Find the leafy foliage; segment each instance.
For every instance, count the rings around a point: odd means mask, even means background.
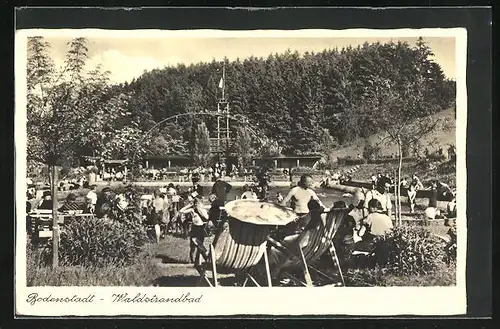
[[[422,38],[413,47],[406,43],[366,43],[362,46],[325,50],[319,53],[300,53],[288,51],[263,58],[250,57],[244,60],[226,61],[226,95],[231,105],[231,114],[236,117],[245,117],[244,123],[234,119],[232,125],[236,130],[235,137],[247,127],[258,133],[263,145],[251,145],[257,155],[302,154],[321,152],[328,159],[331,139],[339,145],[382,130],[401,137],[402,153],[417,153],[419,137],[439,126],[426,122],[421,118],[454,105],[455,82],[446,79],[439,65],[432,60],[433,53]],[[144,134],[156,123],[174,115],[188,112],[203,113],[214,110],[220,91],[217,85],[222,71],[222,63],[216,61],[151,70],[132,82],[110,86],[106,73],[97,68],[89,72],[85,66],[87,55],[87,40],[79,37],[69,42],[64,68],[56,68],[48,55],[49,45],[40,36],[28,40],[28,120],[29,158],[45,162],[57,162],[62,165],[62,158],[71,166],[79,155],[94,155],[104,158],[132,158],[144,155],[193,154],[193,134],[193,120],[187,116],[167,122],[150,134]],[[217,120],[210,116],[203,116],[209,138],[215,132]],[[249,149],[249,145],[240,138],[235,147],[241,158]]]
[[[432,52],[422,38],[413,47],[406,43],[367,43],[355,48],[329,49],[319,53],[307,53],[303,55],[290,51],[261,58],[250,57],[244,60],[226,61],[226,95],[231,104],[231,114],[248,117],[250,127],[255,128],[270,140],[276,142],[282,153],[303,153],[314,152],[322,142],[324,134],[323,129],[327,129],[334,140],[343,143],[390,128],[383,123],[402,123],[424,117],[453,105],[455,94],[455,82],[446,79],[439,65],[432,60]],[[116,86],[117,90],[135,95],[128,108],[144,131],[152,124],[173,115],[191,111],[209,111],[215,109],[219,91],[217,85],[222,69],[222,63],[213,61],[185,66],[169,67],[148,72],[130,83]],[[180,131],[190,130],[191,120],[179,120],[176,125]],[[210,133],[215,133],[216,120],[207,118],[205,122]],[[257,153],[269,153],[266,146]],[[407,144],[419,138],[408,138]],[[418,137],[418,131],[411,136]],[[240,126],[236,121],[233,125]]]
[[[378,263],[383,267],[387,268],[390,273],[398,275],[415,275],[435,273],[438,269],[442,267],[446,254],[444,241],[431,233],[429,229],[420,226],[406,225],[402,225],[394,228],[390,234],[376,238],[375,243],[375,251],[378,256]]]
[[[119,264],[108,264],[105,266],[96,266],[92,265],[86,266],[72,266],[64,265],[54,268],[47,266],[51,263],[43,258],[51,257],[48,249],[33,248],[28,242],[27,257],[28,262],[26,270],[27,286],[33,287],[44,286],[67,286],[71,287],[80,286],[151,286],[161,274],[157,266],[152,260],[155,256],[156,252],[156,245],[146,245],[143,249],[137,256],[133,264],[128,266],[124,266]]]
[[[99,267],[113,264],[117,266],[130,264],[136,256],[140,253],[141,249],[148,241],[144,228],[141,224],[130,221],[118,221],[106,219],[86,218],[80,218],[69,223],[61,234],[60,249],[59,253],[63,264],[68,265],[73,265],[94,266]]]
[[[90,71],[85,65],[88,57],[87,38],[75,38],[68,43],[68,49],[63,67],[57,68],[49,55],[50,45],[41,37],[28,38],[27,93],[27,111],[28,159],[38,161],[48,165],[64,165],[67,161],[71,166],[80,155],[95,155],[105,158],[126,158],[132,154],[139,153],[135,148],[142,146],[135,143],[142,133],[136,121],[128,110],[131,94],[109,86],[108,72],[102,72],[99,66]]]
[[[380,146],[371,144],[368,139],[367,139],[363,149],[363,158],[367,160],[370,160],[375,159],[380,155],[381,151],[381,150]]]
[[[195,164],[196,165],[207,166],[209,162],[211,155],[210,143],[209,134],[206,124],[202,122],[195,125],[193,130],[192,137],[192,154]]]
[[[243,166],[248,166],[251,164],[252,156],[254,152],[253,142],[252,137],[249,131],[246,127],[238,127],[236,133],[236,138],[234,148],[235,146],[235,153],[237,154],[238,160]]]

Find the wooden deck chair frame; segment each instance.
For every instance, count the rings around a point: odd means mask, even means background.
[[[206,282],[210,287],[220,287],[219,279],[224,278],[237,276],[245,279],[244,280],[241,287],[246,287],[251,282],[257,287],[264,286],[255,278],[255,274],[252,272],[253,268],[242,271],[238,273],[225,273],[223,274],[218,272],[217,265],[217,261],[213,255],[215,254],[215,247],[211,243],[208,258],[205,263],[196,267],[200,274],[200,278],[198,284],[199,286],[202,282]],[[267,255],[267,250],[263,254],[263,259],[266,271],[266,282],[268,287],[272,287],[272,283],[269,263]],[[212,280],[211,281],[207,274],[207,272],[211,272]]]
[[[295,259],[300,264],[304,277],[304,281],[298,278],[290,273],[290,267],[284,268],[281,272],[284,276],[295,282],[296,284],[304,286],[314,286],[310,270],[331,281],[336,281],[332,277],[310,264],[320,257],[322,253],[311,253],[305,256],[303,249],[300,245],[304,237],[311,228],[300,233],[299,237],[291,244],[282,241],[278,241],[270,237],[268,239],[269,243],[276,248],[287,255],[291,259]],[[331,260],[334,266],[336,266],[339,272],[341,280],[343,286],[345,286],[345,281],[339,259],[333,241],[340,225],[347,214],[347,208],[333,208],[327,212],[326,227],[327,230],[323,236],[318,236],[315,241],[322,241],[326,239],[324,242],[320,242],[322,249],[329,254]],[[319,247],[312,245],[313,249]],[[318,222],[318,225],[322,225],[322,222]],[[336,217],[335,212],[339,212]],[[317,225],[313,228],[317,229]],[[331,224],[331,228],[327,227]],[[331,223],[328,222],[330,219]]]
[[[215,232],[216,236],[221,238],[211,243],[208,250],[194,241],[199,253],[204,261],[200,264],[194,264],[200,275],[199,285],[204,281],[211,287],[219,287],[219,279],[230,277],[239,277],[244,278],[243,287],[251,282],[258,287],[262,286],[255,277],[254,270],[257,264],[263,261],[265,267],[267,286],[271,287],[272,285],[267,249],[267,238],[270,227],[248,224],[232,219],[232,227],[229,227],[229,221],[223,220],[219,229]],[[251,228],[258,232],[258,236],[252,239],[260,241],[259,246],[239,245],[232,239],[231,229],[238,230],[240,226],[247,228],[246,233],[252,236],[248,229]],[[208,276],[209,271],[212,277],[212,282]],[[216,259],[218,254],[221,259]]]

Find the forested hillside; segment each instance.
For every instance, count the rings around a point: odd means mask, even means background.
[[[432,51],[421,38],[415,47],[403,42],[383,44],[379,43],[369,44],[354,48],[328,49],[320,53],[301,54],[289,51],[281,54],[273,54],[266,58],[252,58],[226,62],[226,95],[231,104],[232,112],[247,116],[251,125],[283,147],[283,153],[308,153],[322,150],[324,129],[328,131],[338,146],[376,133],[379,127],[376,117],[383,100],[379,99],[385,90],[389,89],[404,98],[407,86],[415,81],[424,81],[418,85],[426,103],[417,104],[410,113],[415,118],[430,115],[453,106],[455,98],[455,82],[447,79],[438,63],[432,61]],[[141,130],[146,131],[156,122],[178,113],[212,111],[216,110],[217,100],[220,96],[219,81],[222,75],[222,62],[213,61],[189,66],[182,65],[146,72],[140,77],[130,83],[114,86],[113,92],[131,94],[129,109]],[[154,144],[156,153],[189,153],[189,130],[194,120],[186,118],[162,127],[152,138],[161,141]],[[211,133],[216,129],[214,119],[202,117]]]

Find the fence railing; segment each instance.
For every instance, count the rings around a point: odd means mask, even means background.
[[[348,165],[371,164],[394,163],[398,163],[399,159],[400,158],[386,157],[371,159],[349,158],[344,158],[338,157],[338,165]],[[415,157],[405,157],[402,159],[403,163],[414,162],[419,160],[419,158]]]

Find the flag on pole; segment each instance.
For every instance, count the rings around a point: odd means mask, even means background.
[[[223,86],[223,78],[221,78],[218,86],[220,88],[224,87]]]

